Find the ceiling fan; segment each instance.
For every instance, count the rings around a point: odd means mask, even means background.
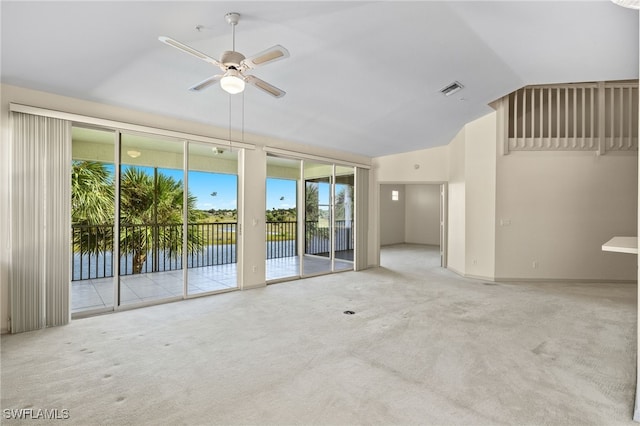
[[[188,89],[192,91],[200,91],[205,89],[219,81],[222,89],[231,94],[243,92],[246,82],[268,94],[278,98],[284,96],[286,92],[253,75],[245,74],[246,71],[289,57],[289,52],[283,46],[277,45],[249,57],[245,56],[239,52],[235,51],[235,28],[240,18],[240,13],[231,12],[225,15],[226,22],[231,25],[233,42],[231,51],[224,51],[219,61],[193,48],[166,36],[160,36],[159,40],[166,44],[214,65],[218,66],[224,73],[211,76]]]

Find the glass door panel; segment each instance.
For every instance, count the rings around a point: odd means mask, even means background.
[[[150,135],[125,134],[121,135],[119,213],[120,255],[120,272],[118,294],[120,304],[130,304],[170,298],[181,297],[184,293],[182,266],[183,232],[183,177],[183,141],[164,140]]]
[[[270,281],[300,276],[300,257],[298,253],[298,220],[297,197],[298,183],[300,179],[300,160],[275,157],[268,155],[267,160],[266,203],[266,280]]]
[[[332,271],[332,216],[332,187],[333,165],[304,161],[305,219],[305,237],[303,267],[303,275],[311,275],[325,273]]]
[[[201,294],[237,288],[237,261],[236,240],[238,224],[237,206],[238,180],[237,174],[238,166],[237,153],[226,148],[212,147],[211,145],[189,142],[188,197],[187,262],[188,267],[187,280],[187,295]]]
[[[354,167],[336,166],[335,190],[334,253],[334,270],[353,270],[354,243]]]
[[[115,136],[114,131],[92,129],[74,126],[72,130],[72,175],[71,179],[72,207],[72,262],[71,307],[72,313],[112,309],[114,305],[114,291],[113,264],[115,201],[114,158]]]

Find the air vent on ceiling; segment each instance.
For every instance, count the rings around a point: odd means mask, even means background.
[[[454,82],[446,86],[439,91],[446,96],[449,96],[459,91],[465,87],[460,83],[458,81],[454,81]]]

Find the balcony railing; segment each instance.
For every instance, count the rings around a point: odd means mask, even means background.
[[[329,229],[328,225],[322,226],[320,222],[310,221],[305,222],[305,232],[306,236],[305,247],[305,254],[328,256],[330,251],[331,245],[329,234]],[[334,232],[335,244],[335,252],[352,251],[354,247],[353,238],[353,221],[349,220],[336,220]]]
[[[120,275],[131,275],[135,273],[161,272],[182,269],[182,252],[183,230],[182,224],[145,224],[143,225],[122,225],[120,229]],[[112,225],[72,225],[73,252],[72,263],[72,280],[113,277],[113,261],[114,233]],[[202,267],[236,263],[236,239],[237,223],[189,223],[188,228],[189,235],[197,235],[201,244],[188,252],[187,259],[187,267]],[[136,258],[140,264],[135,268]]]
[[[113,276],[112,261],[113,235],[113,225],[72,225],[72,242],[73,246],[72,267],[72,281],[94,278],[103,278]]]
[[[127,224],[120,227],[120,275],[130,275],[137,273],[160,272],[182,269],[182,253],[183,231],[182,224],[154,224],[132,225]],[[72,281],[113,277],[113,265],[114,230],[112,225],[72,225],[73,252],[72,261]],[[189,223],[188,234],[198,236],[200,243],[187,253],[187,268],[212,266],[237,263],[236,244],[237,223]],[[266,222],[267,259],[297,256],[297,221],[287,222]],[[317,222],[306,222],[305,227],[305,254],[326,255],[330,252],[329,228]],[[336,252],[348,252],[353,250],[352,221],[336,221],[335,232],[335,244]]]
[[[266,222],[267,259],[283,258],[297,256],[298,252],[296,243],[297,239],[297,221],[287,221],[285,222]]]

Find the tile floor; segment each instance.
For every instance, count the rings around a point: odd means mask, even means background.
[[[122,305],[182,296],[183,292],[183,270],[160,272],[125,276],[121,278],[120,300]],[[101,309],[114,306],[114,278],[106,278],[76,281],[71,283],[71,293],[72,313]],[[188,291],[190,295],[237,288],[237,264],[228,264],[215,266],[195,268],[190,268],[188,272]],[[270,281],[299,276],[300,260],[298,256],[266,260],[266,280]],[[304,275],[311,275],[326,273],[331,270],[330,259],[316,256],[305,256],[304,267]],[[352,262],[335,259],[335,271],[351,270],[354,266]]]
[[[266,261],[266,280],[269,281],[286,278],[300,276],[300,260],[299,256],[293,256],[284,258],[270,259]],[[304,257],[304,270],[302,275],[314,275],[323,273],[327,273],[331,271],[331,264],[330,259],[324,257],[308,255]],[[335,261],[335,271],[353,270],[353,262],[337,259]]]

